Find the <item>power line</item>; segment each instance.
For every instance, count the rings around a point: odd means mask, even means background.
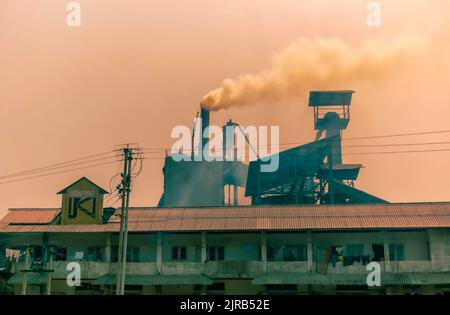
[[[26,175],[29,173],[35,173],[41,170],[43,171],[49,169],[53,169],[57,166],[63,167],[65,166],[59,166],[62,165],[79,161],[89,159],[100,156],[112,153],[113,151],[107,151],[109,152],[105,152],[88,156],[83,157],[75,159],[57,163],[46,166],[33,169],[31,169],[24,171],[10,174],[2,176],[0,176],[0,179],[8,178],[18,176]]]
[[[371,152],[366,152],[352,153],[348,153],[342,155],[361,155],[388,154],[404,154],[417,153],[436,152],[446,152],[450,151],[450,149],[432,149],[428,150],[421,150],[401,151],[391,151]]]
[[[415,146],[434,145],[441,145],[450,144],[450,141],[445,141],[443,142],[425,142],[407,143],[387,144],[369,144],[357,145],[353,145],[341,146],[344,148],[365,147],[386,147],[405,146]]]
[[[10,183],[24,181],[37,178],[49,176],[58,174],[65,173],[73,171],[85,169],[95,167],[112,164],[117,163],[117,161],[111,161],[109,162],[96,164],[78,168],[75,168],[67,170],[44,174],[28,177],[12,180],[4,182],[0,182],[0,185]]]
[[[400,137],[412,136],[425,135],[439,134],[446,133],[450,133],[450,130],[442,130],[440,131],[436,131],[420,132],[410,133],[390,134],[384,135],[368,136],[347,138],[339,139],[343,141],[366,140],[373,139]],[[169,151],[170,153],[171,148],[143,148],[142,150],[146,152],[162,152]],[[290,142],[280,143],[279,146],[302,144],[308,144],[314,141],[297,141],[295,142]],[[417,143],[418,146],[419,145],[446,144],[450,142],[446,142],[438,143],[432,142],[430,143]],[[406,143],[408,144],[398,144],[399,146],[408,145],[415,145],[416,143],[411,143],[412,144]],[[186,149],[186,151],[191,151],[191,149]],[[271,145],[266,145],[263,147],[267,147]],[[340,141],[338,140],[329,140],[332,141]],[[386,144],[385,146],[392,145],[390,144]],[[239,146],[236,147],[239,148]]]
[[[446,152],[450,151],[450,149],[432,149],[426,150],[419,150],[397,151],[384,151],[364,152],[346,153],[342,153],[342,156],[361,155],[387,154],[406,154],[417,153],[438,152]],[[143,159],[148,160],[164,160],[165,158],[166,157],[144,156]],[[316,154],[303,154],[299,157],[318,157],[322,154],[318,153]],[[215,156],[211,156],[212,159]],[[187,157],[190,159],[190,156]],[[220,157],[222,156],[218,156],[216,157]],[[275,154],[277,153],[272,153]]]
[[[45,172],[52,170],[63,169],[69,167],[95,162],[112,159],[116,157],[107,157],[90,160],[73,163],[65,165],[52,167],[40,170],[32,171],[18,175],[9,175],[1,177],[0,178],[1,179],[19,177],[28,175],[33,174]]]

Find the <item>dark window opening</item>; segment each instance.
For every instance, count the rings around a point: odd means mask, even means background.
[[[187,258],[187,250],[186,246],[180,246],[182,247],[176,246],[174,247],[172,247],[172,260],[186,260]]]
[[[56,247],[54,251],[55,259],[55,261],[66,261],[67,259],[67,249],[62,247]]]
[[[140,248],[138,247],[128,247],[127,252],[127,262],[140,262]],[[111,261],[114,262],[118,262],[118,246],[112,246],[111,249]]]
[[[182,260],[186,260],[187,256],[186,246],[185,248],[184,246],[180,248],[180,259]]]
[[[270,261],[307,261],[307,251],[305,245],[289,245],[275,246],[271,245],[267,247],[267,259]]]
[[[209,261],[216,261],[214,260],[223,261],[224,259],[224,247],[222,246],[214,246],[208,248],[208,257]]]
[[[389,244],[389,250],[390,260],[393,261],[403,261],[405,260],[404,255],[404,248],[403,244]]]
[[[384,261],[385,259],[384,252],[384,248],[383,244],[372,244],[372,248],[374,256],[373,255],[373,260],[376,261]]]

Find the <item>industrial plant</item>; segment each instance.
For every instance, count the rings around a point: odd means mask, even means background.
[[[312,125],[317,136],[310,142],[275,153],[280,163],[274,172],[265,172],[260,168],[270,157],[260,157],[247,163],[238,159],[239,141],[225,141],[225,134],[245,138],[250,150],[254,150],[243,128],[231,119],[223,125],[223,159],[211,161],[195,159],[196,150],[201,153],[211,139],[203,136],[209,125],[211,112],[204,106],[200,107],[201,128],[193,127],[193,138],[198,139],[197,149],[192,141],[191,160],[175,160],[172,154],[165,157],[162,171],[164,176],[163,191],[157,207],[130,207],[126,215],[127,227],[126,264],[124,276],[124,294],[374,294],[450,294],[450,202],[430,203],[393,203],[355,187],[363,165],[345,163],[342,151],[343,134],[350,124],[353,90],[310,91],[308,105],[313,111]],[[104,196],[110,192],[84,177],[58,192],[62,197],[61,206],[49,209],[35,208],[12,208],[0,222],[0,294],[116,294],[119,269],[123,209],[104,206]],[[73,263],[80,268],[79,283],[67,281],[75,271]],[[251,204],[244,204],[240,198],[248,198]]]

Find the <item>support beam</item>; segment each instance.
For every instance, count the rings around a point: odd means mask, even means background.
[[[313,270],[313,254],[312,237],[312,233],[311,231],[307,231],[307,266],[308,272],[312,272]]]
[[[157,232],[157,242],[156,261],[157,274],[162,274],[162,245],[163,241],[162,236],[162,232]]]
[[[27,295],[27,272],[23,272],[22,289],[21,295]],[[24,266],[24,270],[28,270],[30,268],[29,265],[30,248],[28,247],[27,246],[26,250]]]
[[[207,245],[206,238],[207,234],[206,231],[202,231],[201,234],[201,262],[204,263],[207,261]]]
[[[262,231],[261,234],[261,259],[263,267],[263,272],[267,273],[267,235],[265,231]]]
[[[390,272],[391,270],[390,259],[389,244],[387,234],[388,233],[384,230],[382,230],[382,234],[384,253],[384,258],[385,272]]]
[[[112,233],[106,235],[106,241],[105,254],[106,262],[111,262],[111,249],[112,237]]]

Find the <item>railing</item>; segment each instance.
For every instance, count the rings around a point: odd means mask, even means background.
[[[260,275],[264,272],[264,267],[262,261],[209,261],[204,264],[204,273],[209,276],[217,278],[253,278]]]
[[[186,275],[203,274],[213,278],[255,278],[267,272],[283,272],[304,273],[308,272],[308,263],[305,261],[294,262],[290,261],[268,261],[266,270],[263,262],[259,261],[209,261],[204,263],[198,262],[163,262],[159,271],[155,262],[128,262],[126,268],[127,275],[155,275],[159,273],[167,275]],[[415,272],[442,272],[450,270],[450,266],[449,262],[437,264],[430,261],[389,261],[390,268],[390,272],[398,273]],[[80,265],[81,279],[95,279],[107,274],[115,274],[117,270],[117,263],[101,262],[77,261]],[[343,266],[340,261],[334,267],[330,262],[327,272],[333,274],[367,273],[367,266],[358,263],[348,266]],[[65,279],[73,269],[66,270],[70,261],[57,261],[53,263],[52,272],[52,278],[57,279]],[[18,262],[15,266],[12,271],[19,274],[24,268],[24,262]],[[385,262],[379,262],[382,271],[385,271]],[[316,264],[314,261],[311,269],[316,270]]]

